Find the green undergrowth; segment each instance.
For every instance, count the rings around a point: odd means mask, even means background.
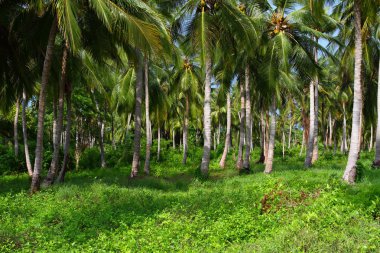
[[[122,167],[107,169],[86,170],[68,173],[65,183],[42,191],[32,197],[27,194],[29,180],[26,175],[6,176],[0,177],[0,252],[184,252],[380,252],[380,170],[371,169],[372,154],[362,153],[358,168],[360,179],[354,186],[345,185],[341,180],[346,158],[339,154],[322,154],[318,162],[310,169],[303,169],[303,159],[296,155],[283,158],[279,155],[275,161],[274,172],[269,175],[263,175],[263,165],[256,165],[252,157],[252,174],[239,175],[234,168],[233,154],[228,159],[228,166],[225,170],[218,169],[218,158],[213,158],[210,167],[210,177],[206,180],[197,177],[200,152],[191,156],[188,165],[181,165],[181,152],[176,152],[158,162],[153,161],[151,176],[142,176],[133,180],[129,179],[130,167]],[[258,157],[257,152],[252,155]]]

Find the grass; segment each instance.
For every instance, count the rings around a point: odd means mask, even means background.
[[[180,166],[181,154],[173,152],[165,156],[165,160],[160,163],[152,162],[152,176],[129,180],[130,167],[107,169],[86,170],[68,173],[65,184],[46,189],[31,197],[26,193],[30,182],[26,175],[0,176],[0,252],[180,252],[367,252],[380,252],[380,170],[372,170],[370,166],[372,154],[362,153],[359,168],[360,180],[353,187],[342,183],[341,178],[346,158],[341,155],[323,154],[313,168],[307,170],[303,169],[303,159],[291,154],[285,159],[279,158],[275,160],[274,174],[264,175],[262,165],[253,164],[253,172],[248,175],[239,175],[233,168],[233,159],[229,157],[228,169],[222,170],[218,168],[218,159],[212,159],[209,179],[203,180],[197,177],[196,169],[199,161],[199,154],[191,156],[188,166]]]

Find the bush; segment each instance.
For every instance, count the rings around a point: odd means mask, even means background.
[[[79,169],[95,169],[100,167],[101,166],[100,157],[100,152],[98,147],[92,147],[94,148],[89,148],[85,149],[83,153],[81,155],[79,162]]]

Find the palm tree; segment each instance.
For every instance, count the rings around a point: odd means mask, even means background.
[[[204,67],[205,80],[204,91],[203,120],[204,138],[202,161],[200,167],[202,175],[207,176],[209,167],[211,143],[211,86],[213,47],[219,41],[236,37],[244,38],[248,37],[247,32],[252,25],[247,17],[239,10],[237,5],[231,1],[226,1],[206,0],[202,1],[196,0],[189,0],[182,7],[179,14],[179,18],[175,23],[178,27],[181,22],[186,19],[190,19],[187,33],[192,39],[191,41],[194,48],[200,48],[202,66]],[[185,1],[179,1],[180,5]]]
[[[63,51],[62,60],[61,75],[59,83],[59,93],[57,113],[57,119],[56,130],[53,137],[54,139],[53,155],[49,171],[47,176],[44,181],[44,185],[48,186],[52,184],[55,178],[58,169],[59,153],[61,136],[63,121],[64,94],[64,90],[66,79],[66,69],[68,57],[68,43],[65,43]]]
[[[354,0],[353,10],[354,22],[355,41],[354,64],[354,96],[352,118],[351,138],[349,154],[347,163],[343,177],[343,181],[344,180],[349,183],[354,183],[356,178],[356,164],[359,156],[360,148],[361,116],[363,112],[362,89],[362,79],[363,81],[362,72],[363,50],[362,27],[362,18],[368,18],[371,16],[366,12],[367,16],[362,17],[362,9],[368,12],[374,5],[370,4],[375,4],[374,1],[368,1]]]

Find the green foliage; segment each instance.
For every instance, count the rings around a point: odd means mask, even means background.
[[[95,169],[100,167],[100,152],[98,147],[94,147],[92,148],[87,148],[81,155],[79,162],[79,169]]]
[[[8,174],[10,173],[21,172],[22,170],[22,165],[21,163],[15,156],[13,148],[4,145],[0,145],[0,175]]]
[[[232,157],[227,158],[227,167],[224,171],[218,168],[216,159],[211,161],[209,178],[205,180],[193,176],[203,151],[196,148],[187,165],[179,165],[182,155],[180,150],[167,150],[161,163],[152,160],[151,175],[133,180],[129,179],[130,166],[110,169],[93,169],[99,166],[99,160],[90,162],[90,158],[100,155],[98,149],[93,148],[83,154],[92,169],[68,173],[65,185],[56,186],[29,197],[27,193],[29,182],[27,176],[4,176],[0,178],[0,252],[30,251],[45,252],[67,252],[71,251],[90,252],[136,252],[332,252],[376,252],[380,246],[380,171],[364,165],[362,179],[353,186],[343,183],[340,176],[346,159],[342,156],[325,153],[314,167],[308,170],[303,169],[303,160],[296,157],[284,161],[279,157],[275,162],[274,172],[270,175],[263,175],[261,165],[253,165],[253,174],[238,176]],[[372,154],[362,153],[360,163],[367,164]],[[252,160],[257,159],[260,150],[254,149]]]

